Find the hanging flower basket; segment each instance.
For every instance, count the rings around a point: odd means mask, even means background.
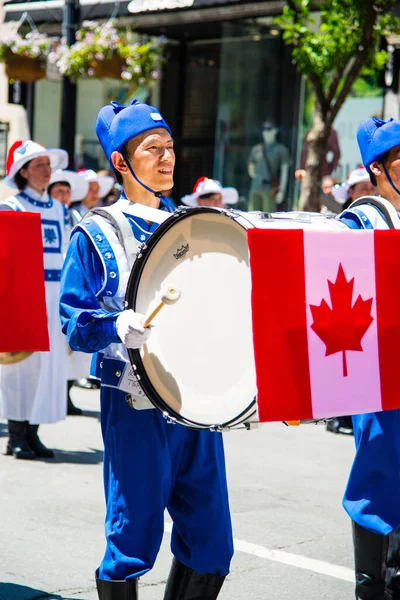
[[[6,57],[4,61],[5,63],[5,70],[7,75],[10,80],[15,80],[28,83],[34,82],[46,77],[46,63],[37,58],[33,58],[9,53]]]
[[[125,64],[125,60],[115,52],[114,52],[111,58],[102,60],[93,60],[91,63],[90,68],[93,69],[93,77],[98,78],[108,78],[121,79],[121,75]]]
[[[49,61],[55,64],[63,75],[68,76],[75,81],[84,78],[111,78],[122,79],[130,83],[132,87],[148,86],[161,76],[160,67],[162,63],[163,39],[143,38],[128,30],[119,28],[114,20],[110,20],[102,24],[92,21],[84,21],[81,28],[76,35],[76,42],[69,48],[63,38],[59,45],[49,56]]]
[[[41,79],[46,76],[46,64],[52,42],[52,39],[35,29],[22,36],[17,30],[5,36],[0,40],[0,61],[4,62],[7,75],[12,80],[16,80],[30,83]],[[35,25],[30,21],[31,27]]]

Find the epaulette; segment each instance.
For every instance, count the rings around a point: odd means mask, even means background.
[[[87,239],[89,239],[97,253],[103,265],[104,271],[104,280],[102,288],[97,292],[97,297],[101,297],[106,296],[111,297],[117,295],[120,280],[119,273],[118,263],[116,255],[118,250],[110,240],[101,221],[101,217],[93,216],[88,217],[84,217],[80,223],[76,225],[71,234],[71,238],[76,233],[80,231],[84,233]]]

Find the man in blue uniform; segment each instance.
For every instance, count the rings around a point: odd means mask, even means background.
[[[115,227],[98,213],[83,219],[73,232],[63,271],[60,310],[63,329],[73,350],[96,353],[92,364],[101,380],[101,422],[104,444],[104,481],[106,501],[106,551],[96,574],[99,600],[135,600],[138,596],[138,578],[153,567],[163,537],[164,509],[168,509],[174,523],[171,544],[174,560],[164,596],[165,600],[216,599],[228,571],[233,550],[222,437],[214,432],[192,430],[179,425],[170,425],[139,391],[131,388],[132,382],[124,377],[129,368],[126,348],[138,348],[147,341],[150,332],[142,326],[142,316],[131,310],[123,310],[125,291],[133,255],[126,231],[122,242]],[[121,198],[113,207],[113,216],[121,223],[122,219],[139,243],[147,240],[157,225],[138,215],[138,209],[173,212],[172,204],[158,191],[172,189],[175,158],[170,129],[157,109],[134,100],[128,108],[113,102],[100,110],[96,125],[96,133],[124,191]],[[127,393],[133,396],[135,410],[126,402]]]
[[[353,423],[356,448],[356,453],[343,502],[344,507],[352,520],[356,578],[356,598],[364,600],[400,600],[400,410],[389,411],[353,416]],[[365,203],[344,211],[339,218],[352,229],[387,229],[390,220],[395,228],[400,228],[398,211],[400,211],[400,121],[391,119],[387,122],[374,118],[361,123],[357,136],[363,162],[369,173],[373,184],[377,186],[384,210],[369,204],[366,197]]]

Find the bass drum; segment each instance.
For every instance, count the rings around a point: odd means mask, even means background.
[[[147,344],[140,350],[129,350],[130,360],[144,392],[153,404],[164,413],[167,420],[200,429],[224,430],[258,421],[256,399],[257,394],[252,333],[251,288],[247,235],[249,228],[308,229],[341,229],[346,226],[336,220],[322,215],[296,212],[271,214],[249,213],[213,208],[181,209],[159,226],[145,245],[141,247],[129,279],[126,297],[126,307],[146,315],[158,305],[162,288],[171,284],[182,292],[180,299],[174,304],[164,307],[155,319],[152,334]],[[265,257],[266,262],[275,257]]]

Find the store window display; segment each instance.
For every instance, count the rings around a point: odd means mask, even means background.
[[[278,127],[270,120],[263,123],[261,132],[263,142],[252,147],[248,160],[248,173],[251,179],[251,183],[249,193],[249,210],[258,210],[264,212],[275,212],[285,202],[288,187],[289,173],[291,162],[289,151],[283,144],[277,141]]]
[[[340,148],[338,135],[335,129],[331,128],[327,142],[327,153],[322,162],[321,169],[321,178],[331,175],[335,171],[339,164],[341,156],[341,152]],[[295,175],[297,179],[302,180],[304,177],[309,146],[307,139],[310,130],[307,130],[304,135],[303,141],[303,145],[300,162],[300,169],[296,170]]]

